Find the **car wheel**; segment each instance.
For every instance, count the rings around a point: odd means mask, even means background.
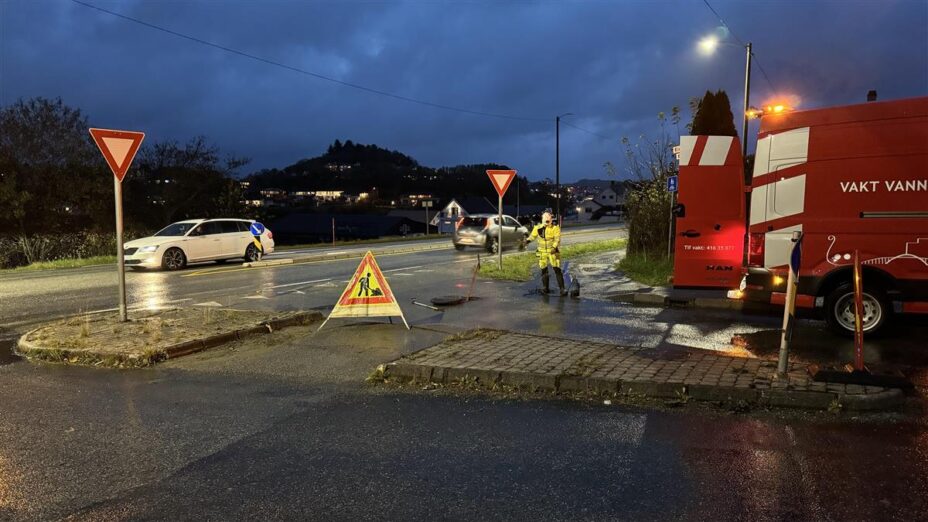
[[[523,236],[520,240],[518,246],[518,250],[521,251],[525,251],[527,247],[528,240],[528,236]]]
[[[246,249],[245,253],[244,258],[247,262],[254,262],[258,261],[259,257],[259,252],[254,244],[249,244]]]
[[[465,250],[466,246],[464,245],[458,244],[454,244],[455,249],[459,251],[461,251]]]
[[[854,291],[852,283],[844,283],[826,296],[825,303],[826,322],[835,332],[847,336],[853,336],[855,331],[855,318]],[[880,288],[865,286],[863,293],[863,311],[862,324],[864,333],[875,334],[881,330],[890,319],[892,311],[889,300]]]
[[[185,267],[187,262],[184,252],[180,248],[174,247],[164,252],[162,259],[162,268],[166,270],[172,271],[181,269]]]
[[[499,244],[498,238],[488,238],[487,251],[492,254],[498,253],[500,247]]]

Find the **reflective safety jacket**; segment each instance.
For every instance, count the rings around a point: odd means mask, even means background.
[[[546,225],[542,223],[534,227],[529,237],[529,241],[538,239],[537,253],[541,254],[552,254],[556,252],[560,244],[561,234],[559,225]]]

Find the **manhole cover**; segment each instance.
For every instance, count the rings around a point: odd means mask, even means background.
[[[449,306],[461,304],[467,301],[467,299],[465,296],[455,295],[450,295],[446,296],[441,296],[430,299],[432,304],[438,306]]]

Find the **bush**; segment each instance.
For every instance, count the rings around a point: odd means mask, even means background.
[[[48,235],[23,235],[12,237],[0,237],[0,268],[13,268],[40,262],[53,261],[67,259],[80,259],[99,256],[115,255],[116,251],[115,233],[81,232],[71,233]],[[127,241],[140,235],[127,233],[123,240]]]
[[[628,253],[655,257],[660,256],[666,256],[668,248],[668,241],[671,200],[670,195],[666,190],[667,174],[661,174],[650,180],[639,182],[635,188],[629,191],[626,197],[626,208],[629,233]]]

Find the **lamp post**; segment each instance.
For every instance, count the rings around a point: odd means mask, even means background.
[[[741,134],[742,144],[742,154],[743,158],[747,156],[748,132],[748,119],[750,87],[750,80],[752,53],[752,43],[748,42],[744,47],[746,55],[745,60],[744,89],[744,100],[742,114],[742,130]],[[716,36],[709,36],[702,39],[698,44],[701,52],[706,55],[712,55],[720,44],[736,46],[730,43],[721,42]]]
[[[555,214],[559,226],[562,225],[561,220],[560,208],[561,208],[560,200],[561,196],[559,176],[559,130],[560,118],[573,115],[573,113],[565,113],[560,115],[556,116],[556,190],[556,203]]]

